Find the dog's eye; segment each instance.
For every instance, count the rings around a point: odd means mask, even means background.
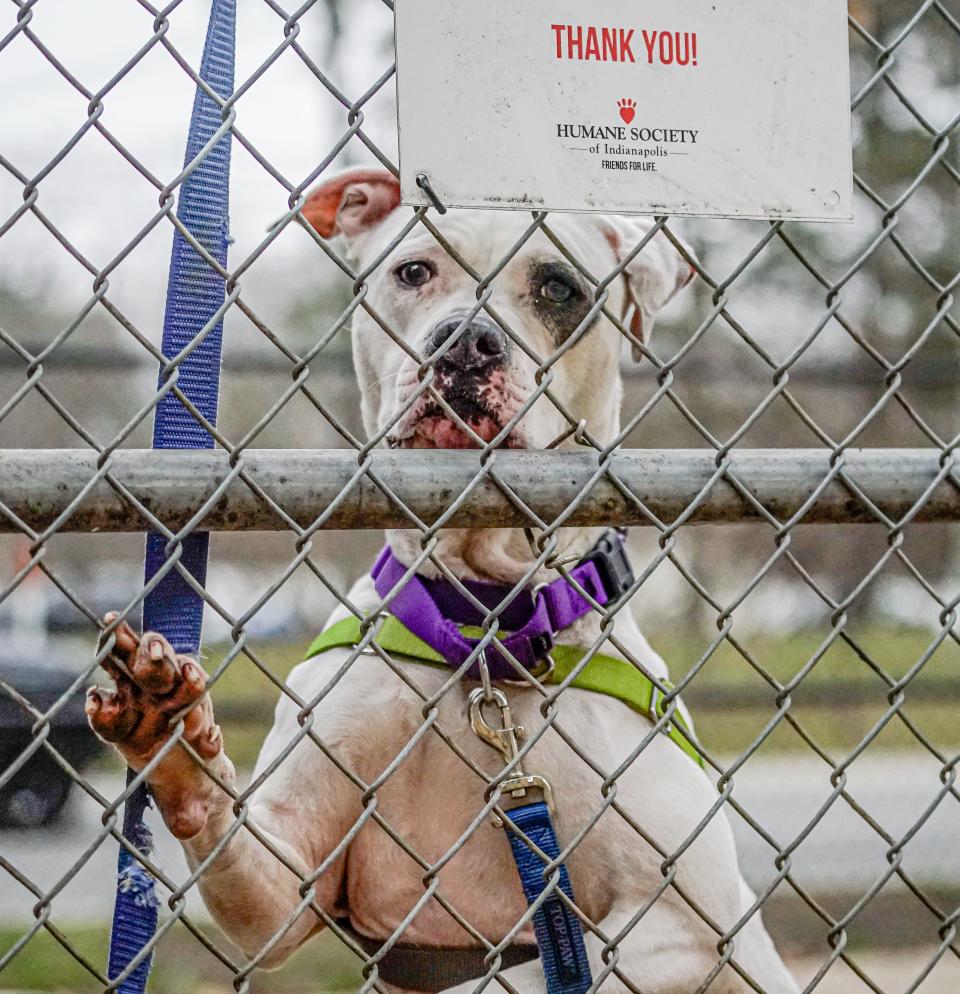
[[[577,294],[576,289],[565,281],[557,278],[551,278],[544,282],[540,290],[540,295],[550,302],[556,304],[562,304],[570,302]]]
[[[395,275],[402,284],[412,287],[418,287],[427,283],[433,276],[433,270],[429,263],[417,260],[405,263],[396,269]]]

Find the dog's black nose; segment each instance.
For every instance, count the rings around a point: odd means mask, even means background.
[[[456,340],[437,362],[437,369],[443,369],[476,372],[502,365],[507,357],[508,343],[506,335],[493,321],[484,315],[477,314],[460,332]],[[427,345],[427,356],[433,355],[457,332],[466,317],[465,313],[444,318],[434,328]]]

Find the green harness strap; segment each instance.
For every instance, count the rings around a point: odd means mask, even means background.
[[[663,696],[651,681],[628,662],[611,656],[595,654],[572,681],[571,686],[615,697],[655,722],[664,715]],[[430,646],[411,632],[395,617],[387,615],[376,636],[376,642],[383,650],[431,665],[447,667],[443,657]],[[342,620],[320,634],[308,648],[305,659],[335,648],[354,647],[361,641],[360,619],[350,617]],[[556,645],[550,653],[555,666],[543,681],[549,684],[559,684],[569,676],[586,654],[586,650],[568,645]],[[675,710],[666,729],[667,736],[701,767],[705,764],[679,712]],[[464,627],[460,630],[469,637],[478,638],[483,634],[479,629]],[[661,681],[669,688],[668,681]]]

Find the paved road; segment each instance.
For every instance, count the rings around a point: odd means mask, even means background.
[[[815,893],[863,891],[886,869],[885,842],[840,798],[801,844],[794,856],[794,871],[799,881]],[[753,761],[736,779],[734,795],[780,844],[790,843],[815,816],[831,792],[827,768],[813,757]],[[914,757],[872,755],[859,760],[849,771],[849,790],[859,803],[893,836],[904,835],[933,802],[940,788],[937,763]],[[53,888],[83,855],[100,831],[100,809],[87,796],[76,790],[64,818],[56,828],[39,832],[0,832],[0,855],[42,888]],[[948,795],[905,848],[904,866],[918,881],[960,888],[960,803]],[[107,919],[112,906],[112,883],[116,854],[112,841],[99,846],[54,899],[54,920],[67,921]],[[738,818],[733,818],[745,874],[756,888],[773,874],[773,850]],[[0,924],[31,920],[35,898],[15,879],[0,868]],[[179,848],[161,826],[157,832],[159,857],[165,870],[178,882],[187,875]],[[98,790],[106,797],[117,796],[123,784],[120,775],[106,774],[93,778]],[[202,904],[193,897],[191,910],[202,915]]]

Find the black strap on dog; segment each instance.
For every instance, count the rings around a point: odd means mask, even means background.
[[[480,947],[446,948],[396,944],[378,963],[379,977],[385,983],[408,990],[434,994],[462,983],[482,977],[489,971],[489,965],[485,960],[488,951]],[[532,945],[511,945],[503,952],[501,970],[538,958],[538,946]],[[358,932],[346,921],[338,921],[339,927],[369,955],[377,954],[385,940],[373,939]]]

